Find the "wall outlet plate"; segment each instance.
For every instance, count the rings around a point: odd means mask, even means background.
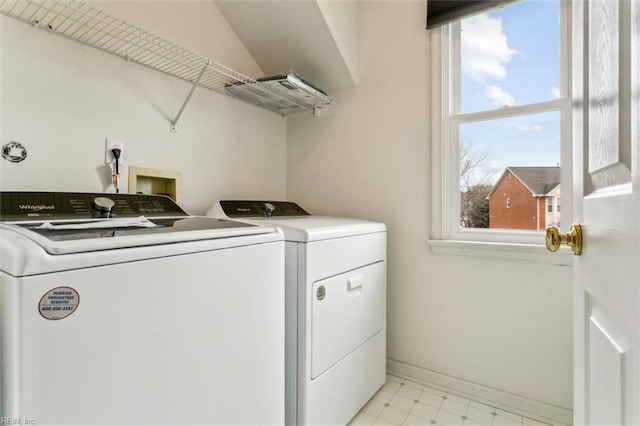
[[[113,138],[106,138],[105,147],[105,164],[115,164],[115,159],[112,152],[112,149],[120,149],[121,153],[120,152],[119,164],[120,166],[124,164],[123,158],[124,150],[124,143],[122,140],[118,140]]]

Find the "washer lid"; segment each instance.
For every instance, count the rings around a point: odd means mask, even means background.
[[[147,228],[125,227],[101,227],[93,229],[72,229],[40,228],[40,224],[0,224],[0,233],[3,229],[10,229],[33,241],[50,254],[64,254],[154,245],[168,244],[192,241],[218,239],[270,233],[274,233],[274,228],[262,227],[249,224],[202,217],[187,217],[172,219],[154,219],[152,223],[156,226]],[[87,222],[76,223],[71,224],[87,225]],[[71,223],[59,223],[64,226]]]
[[[35,242],[50,254],[64,254],[163,244],[215,239],[270,233],[274,232],[273,228],[261,227],[250,224],[202,217],[187,217],[172,219],[153,219],[154,227],[102,227],[91,229],[69,229],[45,228],[40,228],[40,224],[22,224],[0,225],[0,227],[10,227],[16,232]],[[64,226],[70,224],[65,222],[56,224]],[[72,223],[86,226],[87,222],[76,223]],[[105,222],[96,222],[100,224]]]

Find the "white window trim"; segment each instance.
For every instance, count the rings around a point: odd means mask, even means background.
[[[459,71],[458,60],[450,54],[451,44],[460,42],[458,38],[451,38],[448,25],[429,31],[430,46],[431,108],[430,116],[432,157],[432,227],[430,243],[432,251],[436,253],[533,260],[562,265],[572,265],[572,257],[568,249],[554,254],[547,252],[544,243],[544,232],[534,231],[510,231],[471,229],[463,229],[455,218],[459,217],[460,202],[459,189],[459,145],[450,141],[458,139],[457,128],[462,123],[558,110],[562,116],[561,137],[565,143],[561,144],[561,184],[564,199],[572,200],[571,100],[570,95],[571,81],[570,54],[571,26],[569,1],[560,1],[560,45],[566,47],[567,54],[560,57],[560,88],[561,98],[532,105],[515,106],[498,110],[455,115],[452,119],[450,112],[457,109],[449,102],[460,98],[452,95],[455,89],[449,80],[449,69]],[[572,205],[567,202],[563,214],[562,228],[566,231],[570,228],[573,211]],[[460,81],[458,74],[453,79]]]

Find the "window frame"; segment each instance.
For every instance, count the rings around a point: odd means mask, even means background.
[[[570,2],[560,0],[559,32],[560,58],[559,98],[544,102],[470,113],[452,113],[459,110],[460,94],[460,21],[441,26],[429,31],[430,52],[431,94],[432,103],[430,117],[432,156],[432,228],[430,244],[436,249],[444,247],[450,242],[452,247],[473,248],[494,248],[498,245],[536,251],[544,250],[544,232],[529,231],[462,228],[459,223],[460,209],[459,170],[459,144],[451,141],[458,141],[460,126],[467,123],[554,111],[560,112],[560,133],[561,185],[564,199],[572,199],[571,95],[571,76],[571,39]],[[573,214],[570,202],[563,213],[563,224],[571,223]]]

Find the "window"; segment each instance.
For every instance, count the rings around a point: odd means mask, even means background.
[[[430,30],[432,65],[432,133],[434,184],[433,240],[544,244],[543,232],[548,220],[546,212],[553,212],[553,199],[561,192],[571,198],[571,161],[569,81],[569,2],[558,0],[524,0]],[[570,223],[571,212],[564,211],[565,221]],[[549,204],[545,213],[545,201]]]

